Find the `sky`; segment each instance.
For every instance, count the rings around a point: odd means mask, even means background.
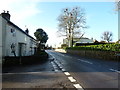
[[[84,31],[85,33],[84,37],[96,39],[96,40],[101,41],[101,37],[103,32],[105,31],[109,31],[113,33],[113,41],[117,41],[118,39],[118,14],[115,10],[115,2],[111,0],[96,0],[98,1],[93,0],[89,1],[90,0],[85,0],[85,2],[84,2],[81,0],[74,0],[74,3],[73,0],[58,0],[57,2],[54,0],[50,0],[48,3],[48,0],[43,0],[45,1],[39,0],[2,0],[2,3],[0,3],[0,13],[4,12],[2,11],[4,10],[8,10],[11,15],[11,21],[22,29],[25,30],[27,27],[29,30],[29,34],[34,37],[34,31],[35,33],[36,29],[41,28],[47,32],[49,38],[47,42],[47,44],[54,46],[57,46],[62,43],[64,37],[58,37],[57,33],[58,29],[58,23],[57,19],[58,17],[61,13],[63,8],[72,8],[77,6],[82,8],[85,9],[86,17],[86,25],[90,27]]]

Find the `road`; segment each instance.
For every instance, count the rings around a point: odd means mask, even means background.
[[[118,62],[113,61],[109,61],[96,59],[85,58],[75,55],[73,55],[65,53],[56,52],[53,50],[47,50],[46,52],[53,57],[54,57],[55,61],[57,62],[58,66],[62,67],[63,71],[69,73],[71,77],[72,76],[76,81],[74,82],[77,82],[80,86],[86,90],[90,88],[105,88],[109,88],[109,90],[114,90],[116,87],[116,90],[118,90],[119,84],[118,76],[120,72],[118,70],[118,64],[119,66]],[[98,89],[94,89],[96,90]]]
[[[57,52],[60,50],[56,51],[52,50],[47,50],[45,51],[49,54],[49,58],[48,61],[44,63],[40,63],[28,65],[23,65],[8,67],[3,67],[2,80],[2,87],[5,88],[65,88],[74,88],[74,90],[76,90],[75,88],[79,89],[80,90],[99,90],[100,87],[101,89],[102,90],[104,89],[102,88],[108,88],[108,90],[118,90],[119,82],[118,77],[120,72],[118,70],[118,62],[112,61],[108,61],[96,59],[85,58],[75,55],[73,55],[65,53]]]
[[[24,90],[25,89],[30,90],[28,89],[33,90],[35,89],[40,90],[38,89],[42,90],[46,88],[74,88],[74,87],[71,82],[67,79],[63,72],[59,71],[56,72],[53,67],[54,63],[51,63],[52,59],[53,60],[51,56],[50,58],[49,56],[48,61],[47,61],[43,63],[38,63],[27,65],[22,65],[22,64],[17,66],[13,66],[5,67],[2,68],[2,90],[8,90],[5,88],[13,88],[12,90],[14,90],[14,88],[17,88],[15,90],[16,90],[20,88],[22,90],[22,89]]]

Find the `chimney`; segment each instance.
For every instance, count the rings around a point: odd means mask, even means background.
[[[9,13],[9,11],[5,12],[5,9],[3,13],[1,13],[2,17],[8,20],[10,20],[10,16],[11,16]]]
[[[28,34],[29,34],[29,32],[28,28],[24,31]]]

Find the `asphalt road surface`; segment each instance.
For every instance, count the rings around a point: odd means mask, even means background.
[[[86,90],[91,88],[91,90],[94,88],[97,88],[94,90],[97,90],[99,88],[103,89],[102,88],[110,90],[112,90],[116,89],[116,90],[120,89],[119,87],[120,85],[118,78],[119,80],[119,74],[120,72],[118,71],[119,65],[117,61],[111,61],[95,59],[85,58],[75,55],[73,55],[65,53],[56,52],[53,50],[47,50],[46,52],[53,57],[54,57],[54,58],[59,65],[64,69],[64,71],[69,73],[79,84],[82,88],[86,89]]]
[[[68,90],[71,88],[73,88],[73,90],[76,90],[76,88],[80,90],[105,90],[119,90],[119,74],[120,72],[118,71],[119,65],[117,61],[111,61],[95,59],[85,58],[75,55],[73,55],[65,53],[57,52],[53,50],[46,50],[46,51],[49,55],[49,59],[47,62],[40,64],[39,63],[31,65],[24,65],[9,67],[5,67],[3,68],[2,79],[2,87],[5,88],[62,88],[63,90],[67,88],[68,88]]]
[[[52,57],[49,57],[48,61],[44,62],[45,63],[40,63],[28,65],[21,65],[15,66],[3,67],[2,70],[2,90],[20,90],[18,89],[23,90],[41,90],[45,89],[46,90],[45,88],[52,89],[52,88],[56,89],[58,88],[62,88],[66,89],[67,88],[71,88],[75,89],[75,87],[73,85],[67,78],[62,71],[58,70],[60,71],[55,71],[54,67],[52,66],[56,64],[53,61],[52,63],[53,59]]]

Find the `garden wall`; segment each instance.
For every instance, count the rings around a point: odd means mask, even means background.
[[[19,57],[9,56],[3,58],[6,60],[2,63],[4,67],[5,66],[11,66],[14,65],[12,66],[17,65],[24,64],[22,65],[31,64],[38,63],[42,63],[48,60],[48,55],[49,54],[45,53],[40,55],[26,56]]]
[[[68,53],[81,56],[86,57],[94,58],[98,59],[111,60],[119,60],[120,58],[120,57],[119,55],[118,57],[116,52],[104,51],[100,51],[86,50],[70,50],[68,49],[66,50],[67,52]]]

